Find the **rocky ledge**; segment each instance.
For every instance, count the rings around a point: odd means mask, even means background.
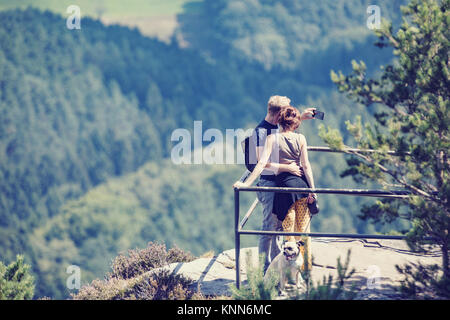
[[[337,276],[336,267],[338,256],[344,262],[349,249],[351,250],[350,267],[355,269],[353,276],[349,279],[349,283],[354,283],[356,291],[358,289],[357,299],[397,299],[401,298],[394,288],[402,280],[402,276],[397,271],[394,265],[403,265],[410,262],[426,264],[441,264],[441,255],[438,249],[428,255],[418,254],[410,251],[405,242],[396,240],[382,240],[372,241],[348,239],[317,238],[312,240],[313,268],[311,273],[314,283],[319,281],[331,274],[336,280]],[[235,259],[235,250],[231,249],[211,258],[200,258],[188,263],[173,263],[163,268],[173,273],[182,275],[193,280],[193,288],[206,296],[231,296],[229,285],[236,282]],[[258,252],[257,247],[240,249],[241,264],[240,269],[242,281],[245,285],[246,275],[246,256],[250,253],[251,263],[256,266],[258,262]]]

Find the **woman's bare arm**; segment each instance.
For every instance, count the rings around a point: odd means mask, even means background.
[[[257,164],[252,172],[249,176],[244,183],[239,182],[239,181],[234,184],[234,187],[243,186],[250,186],[260,175],[268,163],[269,159],[270,156],[272,152],[272,148],[275,137],[275,135],[269,135],[266,139],[264,148],[262,153]]]
[[[302,135],[300,140],[301,142],[301,153],[300,157],[301,163],[303,167],[304,173],[310,188],[315,189],[315,187],[312,169],[309,160],[307,146],[306,138]]]

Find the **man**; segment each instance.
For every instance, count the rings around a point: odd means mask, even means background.
[[[255,128],[254,140],[256,147],[256,153],[258,161],[263,151],[266,137],[269,135],[278,131],[278,125],[279,115],[282,108],[290,105],[290,99],[284,96],[271,96],[268,102],[267,113],[264,120]],[[283,172],[289,172],[296,175],[301,176],[302,172],[298,163],[286,164],[279,164],[275,154],[270,160],[265,169],[262,173],[257,186],[262,187],[276,187],[275,178],[275,174]],[[277,230],[281,230],[281,223],[276,216],[272,212],[273,206],[274,192],[257,192],[257,197],[263,208],[263,215],[262,230],[272,231]],[[277,241],[277,236],[261,235],[259,242],[259,254],[265,254],[264,273],[265,273],[271,262],[278,254],[280,251]],[[313,119],[313,112],[316,108],[308,108],[301,115],[302,120]]]

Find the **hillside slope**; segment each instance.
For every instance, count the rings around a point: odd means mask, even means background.
[[[380,17],[396,24],[400,23],[400,6],[406,4],[407,0],[382,0],[375,3],[368,0],[339,0],[299,1],[283,0],[277,1],[255,0],[251,1],[229,0],[204,0],[193,15],[191,12],[178,14],[179,25],[176,32],[178,36],[183,38],[189,45],[212,59],[220,60],[229,56],[242,58],[248,61],[261,63],[267,69],[285,68],[305,71],[310,78],[305,80],[327,85],[329,70],[337,65],[345,65],[350,57],[356,59],[363,57],[369,67],[375,66],[387,57],[388,51],[374,53],[371,44],[376,41],[371,32],[367,27],[367,20],[372,12],[367,12],[369,5],[377,5],[380,10]]]
[[[173,168],[165,162],[174,144],[170,140],[171,133],[178,128],[192,129],[194,120],[202,120],[204,129],[246,128],[259,122],[264,117],[267,100],[271,94],[289,95],[296,106],[313,105],[326,112],[326,124],[344,129],[346,120],[358,115],[369,116],[366,111],[330,90],[329,70],[323,71],[323,61],[328,61],[332,51],[324,51],[322,60],[295,69],[277,67],[267,71],[261,63],[240,55],[232,55],[219,59],[207,59],[193,47],[188,50],[145,37],[139,31],[117,26],[106,27],[99,21],[84,16],[82,30],[68,30],[62,15],[31,9],[0,12],[0,155],[0,255],[5,261],[12,260],[17,253],[24,253],[34,267],[38,279],[39,294],[61,297],[66,293],[63,281],[66,263],[83,265],[88,280],[106,269],[110,258],[118,252],[154,239],[164,240],[168,243],[176,239],[197,253],[203,250],[221,250],[233,241],[230,235],[232,226],[228,216],[232,203],[230,186],[244,168]],[[358,232],[381,230],[358,219],[360,199],[329,196],[321,198],[322,215],[312,222],[317,231]],[[339,173],[346,166],[343,157],[332,158],[316,154],[311,156],[318,187],[356,186],[350,179],[339,179]],[[317,135],[317,121],[302,124],[301,132],[307,136],[309,145],[322,144]],[[198,218],[209,215],[218,208],[217,218],[207,222],[216,232],[207,233]],[[147,185],[144,192],[128,185],[140,175]],[[346,69],[352,57],[344,50],[340,65],[333,65],[334,69]],[[374,65],[386,59],[376,48],[371,55]],[[150,176],[141,172],[141,165],[161,174]],[[194,239],[187,228],[192,222],[198,228]],[[121,177],[125,180],[110,180]]]
[[[61,204],[82,194],[110,177],[122,175],[135,170],[147,161],[160,159],[170,154],[170,134],[177,127],[191,128],[194,119],[202,119],[206,124],[220,128],[243,125],[258,106],[253,98],[244,94],[241,84],[229,67],[209,65],[196,55],[142,36],[139,32],[120,27],[106,27],[99,22],[85,17],[81,31],[66,29],[64,19],[52,13],[29,9],[0,12],[0,77],[1,81],[0,110],[0,233],[2,241],[0,255],[10,261],[16,253],[28,250],[26,237],[17,237],[56,214]],[[239,102],[233,101],[236,96],[246,97]],[[239,113],[237,121],[232,118]]]
[[[223,250],[233,243],[234,208],[231,185],[242,172],[242,168],[225,166],[175,166],[168,162],[161,163],[147,163],[136,172],[117,179],[111,179],[106,183],[91,190],[78,200],[69,201],[63,206],[58,214],[44,225],[36,229],[30,238],[34,249],[35,272],[39,275],[36,291],[37,296],[48,296],[61,298],[68,293],[65,283],[67,276],[64,269],[71,264],[81,267],[84,282],[99,277],[108,270],[110,262],[119,252],[138,247],[143,247],[150,241],[162,241],[171,247],[176,245],[197,255],[210,250]],[[249,207],[252,195],[243,195],[242,208]],[[243,242],[249,244],[256,243],[254,238]],[[255,219],[250,225],[256,226],[260,223]]]

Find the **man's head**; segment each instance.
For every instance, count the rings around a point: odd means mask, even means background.
[[[289,106],[291,101],[288,97],[284,96],[274,95],[269,98],[268,104],[267,115],[272,119],[274,123],[278,123],[279,117],[280,112],[282,108]]]

